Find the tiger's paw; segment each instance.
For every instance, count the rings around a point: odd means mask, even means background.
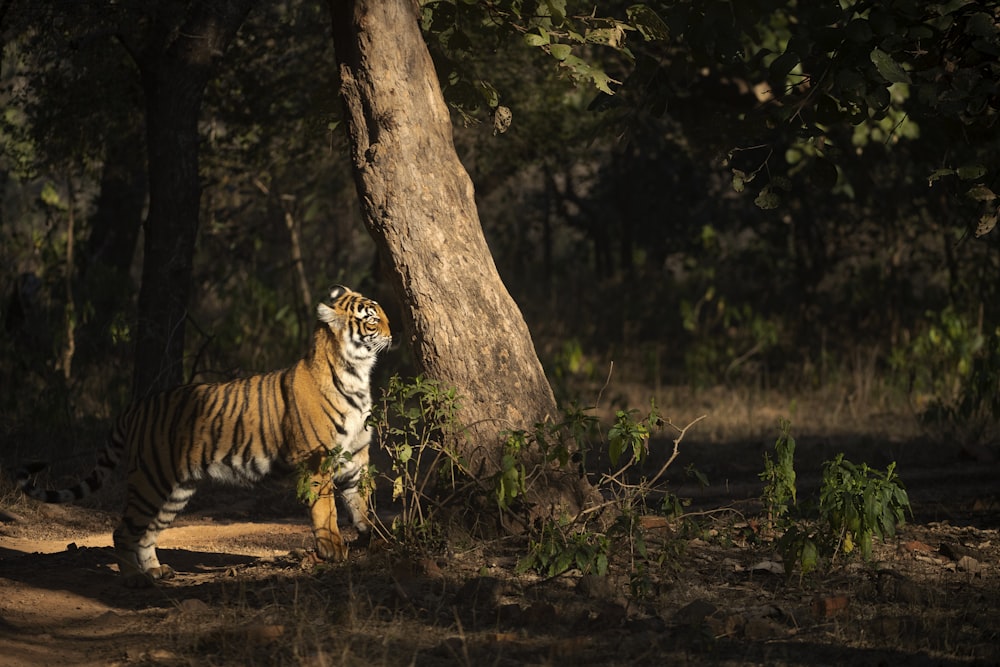
[[[327,561],[342,562],[347,560],[348,556],[348,547],[338,535],[336,539],[318,539],[316,545],[316,553],[322,560]]]
[[[360,547],[365,547],[371,544],[372,540],[372,536],[374,531],[370,530],[359,530],[357,537],[352,543],[354,545]]]
[[[137,589],[153,587],[158,580],[168,580],[174,577],[175,573],[173,569],[165,565],[160,565],[143,572],[135,571],[125,574],[125,587]]]

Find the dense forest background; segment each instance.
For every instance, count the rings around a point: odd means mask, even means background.
[[[654,2],[655,15],[615,2],[574,14],[563,3],[422,2],[425,31],[455,120],[456,144],[477,188],[480,216],[498,268],[525,317],[559,400],[592,403],[614,362],[614,379],[652,397],[676,386],[695,392],[721,386],[796,395],[838,386],[834,400],[907,406],[927,423],[976,424],[962,437],[985,438],[1000,412],[1000,252],[996,224],[999,11],[967,3],[802,3]],[[55,433],[70,441],[129,400],[147,191],[143,80],[101,8],[91,3],[4,3],[0,135],[0,288],[4,334],[0,343],[0,434],[27,447]],[[361,223],[342,122],[327,8],[305,0],[286,0],[253,7],[205,90],[200,116],[200,218],[185,358],[187,379],[216,380],[287,365],[300,356],[312,326],[312,298],[332,282],[349,285],[393,307],[373,244]],[[380,365],[383,374],[415,372],[405,344]],[[632,400],[636,393],[608,394],[610,402]]]

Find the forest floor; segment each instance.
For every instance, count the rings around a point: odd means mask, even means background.
[[[769,440],[685,443],[678,469],[690,463],[708,475],[711,486],[677,485],[676,494],[692,499],[687,522],[649,522],[641,595],[630,585],[629,564],[618,558],[605,578],[572,571],[551,579],[515,570],[527,547],[525,540],[449,541],[447,549],[424,555],[405,554],[378,541],[354,549],[347,564],[317,564],[311,556],[311,532],[287,490],[271,483],[255,491],[212,489],[161,536],[160,559],[178,571],[174,578],[147,590],[122,587],[110,544],[115,517],[104,509],[39,505],[7,496],[0,517],[0,665],[538,665],[563,663],[581,665],[1000,665],[1000,469],[991,447],[970,452],[924,439],[902,440],[876,436],[800,436],[796,459],[803,497],[817,481],[820,464],[838,451],[880,467],[895,459],[913,505],[913,516],[894,538],[876,542],[872,562],[842,557],[805,576],[785,577],[772,544],[748,538],[762,487],[757,475]]]

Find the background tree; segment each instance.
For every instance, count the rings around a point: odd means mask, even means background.
[[[201,187],[198,160],[200,137],[198,126],[204,92],[224,51],[237,32],[252,5],[252,0],[220,0],[190,4],[158,3],[150,14],[139,19],[145,32],[137,42],[131,32],[119,35],[140,70],[145,100],[149,174],[149,210],[145,224],[143,275],[139,292],[133,394],[139,396],[178,384],[183,380],[184,331],[191,291],[193,261],[200,209]]]

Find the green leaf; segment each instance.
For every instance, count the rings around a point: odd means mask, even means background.
[[[60,195],[52,183],[47,181],[43,186],[40,196],[41,201],[48,206],[61,210],[66,210],[67,206],[62,200]]]
[[[560,25],[565,21],[566,13],[566,0],[545,0],[545,5],[548,9],[548,14],[556,26]]]
[[[887,81],[894,83],[911,83],[911,79],[907,72],[887,53],[876,47],[870,52],[870,58],[881,76]]]
[[[891,99],[890,93],[888,87],[874,87],[865,93],[865,100],[869,107],[879,112],[884,112],[889,106]]]
[[[842,118],[843,114],[836,99],[828,95],[821,95],[818,100],[815,106],[816,121],[825,125],[832,125],[839,122]]]
[[[986,202],[995,200],[997,197],[995,193],[989,188],[982,184],[975,184],[966,192],[966,196],[976,201],[982,201]]]
[[[795,52],[786,51],[772,62],[769,68],[769,74],[771,79],[783,80],[800,61],[799,57]]]
[[[570,45],[558,43],[556,44],[551,44],[549,50],[550,54],[557,60],[562,61],[566,59],[571,53],[572,49]]]
[[[549,44],[550,40],[548,33],[541,28],[539,28],[539,33],[526,33],[524,36],[524,41],[530,46],[537,47]]]
[[[616,81],[606,74],[603,70],[596,68],[591,68],[590,75],[595,87],[602,92],[608,95],[613,95],[614,91],[610,87],[610,83],[617,83]]]
[[[842,96],[846,96],[852,100],[856,100],[862,97],[866,88],[867,84],[866,80],[858,71],[844,69],[837,72],[835,79],[835,83]]]
[[[646,41],[666,41],[669,37],[669,29],[667,26],[655,11],[646,5],[640,4],[636,4],[626,9],[626,15],[630,21],[640,33]]]
[[[935,181],[940,179],[946,176],[954,175],[956,173],[954,169],[944,168],[935,170],[928,178],[928,186],[931,186]]]
[[[973,165],[968,165],[957,168],[957,176],[962,180],[975,180],[985,175],[988,171],[987,167],[981,164],[977,164]]]
[[[777,208],[780,204],[780,196],[769,187],[765,187],[760,192],[754,201],[755,205],[764,210],[769,210]]]
[[[483,80],[479,80],[477,83],[480,92],[490,108],[496,108],[499,102],[499,95],[497,90],[490,82]]]
[[[801,569],[803,573],[807,573],[815,569],[818,563],[819,555],[818,549],[815,543],[810,539],[804,537],[801,547],[801,551],[799,559]]]
[[[606,554],[602,553],[597,556],[596,563],[596,573],[600,576],[605,576],[608,571],[608,558]]]
[[[636,552],[643,558],[647,558],[647,548],[645,542],[641,539],[637,539],[635,543],[636,548]]]
[[[734,191],[738,193],[744,192],[745,184],[748,179],[746,173],[741,170],[733,168],[733,177],[732,186]]]
[[[558,574],[564,572],[569,569],[569,568],[575,559],[573,552],[568,549],[560,553],[557,557],[551,569],[550,567],[550,574]]]
[[[610,439],[609,444],[609,457],[612,465],[617,466],[624,447],[622,439],[609,434]]]
[[[608,95],[614,94],[610,87],[610,83],[618,83],[615,80],[610,78],[601,68],[591,65],[577,56],[573,55],[568,55],[561,63],[562,66],[570,70],[572,77],[576,80],[590,80],[600,90]]]

